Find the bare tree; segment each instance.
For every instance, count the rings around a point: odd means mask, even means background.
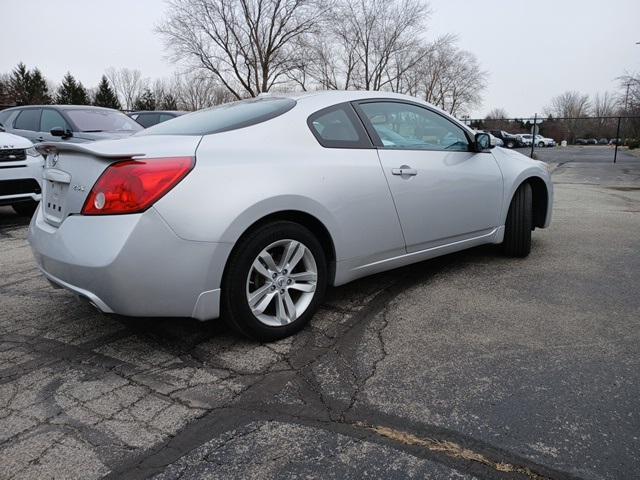
[[[171,82],[171,89],[177,100],[178,108],[185,110],[193,111],[228,102],[236,99],[227,89],[213,78],[202,73],[196,73],[193,72],[180,75],[176,75]]]
[[[423,57],[425,53],[423,37],[430,12],[428,4],[423,0],[340,0],[333,9],[328,21],[329,30],[333,38],[333,48],[328,50],[331,56],[326,55],[327,59],[333,62],[329,70],[341,72],[342,87],[346,89],[353,87],[368,90],[399,89],[399,79]]]
[[[504,108],[496,107],[497,108],[494,108],[486,115],[485,119],[490,120],[508,119],[508,114],[506,110]]]
[[[425,53],[420,61],[405,73],[405,84],[410,87],[406,88],[406,93],[422,97],[427,101],[454,115],[459,115],[465,113],[471,108],[480,104],[482,92],[486,86],[487,73],[482,70],[476,57],[472,53],[461,50],[456,46],[456,36],[447,35],[436,40],[425,49]]]
[[[122,68],[118,69],[111,67],[104,72],[108,79],[113,86],[119,98],[121,103],[125,110],[131,110],[136,100],[141,94],[144,89],[148,87],[148,81],[142,78],[142,74],[139,70],[135,69]]]
[[[562,121],[562,127],[564,130],[566,139],[572,144],[577,137],[581,136],[586,133],[591,133],[586,130],[591,127],[591,123],[578,120],[576,118],[588,116],[591,109],[591,104],[589,100],[589,96],[576,91],[567,91],[555,97],[553,97],[549,106],[545,108],[545,113],[552,117],[561,118],[569,118]]]
[[[325,11],[311,0],[169,0],[168,17],[156,30],[162,35],[174,61],[186,61],[192,66],[210,73],[238,99],[268,91],[276,85],[287,80],[286,74],[299,60],[294,44],[298,38],[314,30]]]
[[[607,117],[613,117],[618,109],[618,97],[610,92],[605,92],[601,94],[597,93],[592,97],[591,106],[591,113],[594,118],[593,123],[596,136],[600,137],[605,136],[609,137],[615,134],[615,120]]]
[[[578,117],[584,117],[588,115],[591,108],[591,106],[588,95],[575,91],[567,91],[553,98],[550,105],[545,110],[545,112],[556,117],[569,117],[573,118]]]
[[[640,73],[626,73],[618,79],[620,83],[621,94],[620,111],[622,115],[629,116],[636,116],[640,115]],[[636,118],[629,118],[624,121],[623,126],[623,135],[636,138],[640,138],[640,119]]]

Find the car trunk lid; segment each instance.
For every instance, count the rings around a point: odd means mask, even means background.
[[[45,164],[43,172],[43,188],[41,206],[45,221],[52,226],[59,227],[69,215],[80,214],[89,192],[100,176],[108,166],[116,162],[133,159],[149,159],[176,156],[194,156],[201,137],[197,136],[145,136],[81,144],[58,142],[45,142],[36,145],[37,150],[45,156]]]

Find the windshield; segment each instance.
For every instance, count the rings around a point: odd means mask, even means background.
[[[156,125],[145,130],[137,135],[205,135],[229,131],[250,126],[272,119],[292,109],[296,104],[295,100],[289,98],[275,97],[259,97],[246,100],[229,103],[187,114]]]
[[[136,122],[124,114],[114,110],[90,109],[68,109],[66,112],[80,132],[136,132],[142,130],[142,127]]]

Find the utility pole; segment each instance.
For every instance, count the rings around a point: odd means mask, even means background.
[[[534,117],[534,121],[532,129],[532,138],[531,149],[530,158],[533,158],[534,154],[534,149],[536,138],[535,140],[537,128],[537,112]]]

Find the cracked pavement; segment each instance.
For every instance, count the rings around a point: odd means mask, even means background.
[[[270,344],[259,344],[237,337],[220,321],[202,323],[185,319],[139,319],[103,315],[65,291],[52,289],[36,269],[26,239],[26,222],[0,206],[0,479],[56,478],[212,478],[435,478],[611,479],[635,477],[640,466],[640,297],[640,161],[624,154],[615,167],[595,155],[581,160],[581,150],[539,150],[540,157],[555,164],[556,200],[552,227],[534,232],[532,256],[523,260],[506,259],[490,245],[367,278],[333,290],[309,327],[296,336]]]

